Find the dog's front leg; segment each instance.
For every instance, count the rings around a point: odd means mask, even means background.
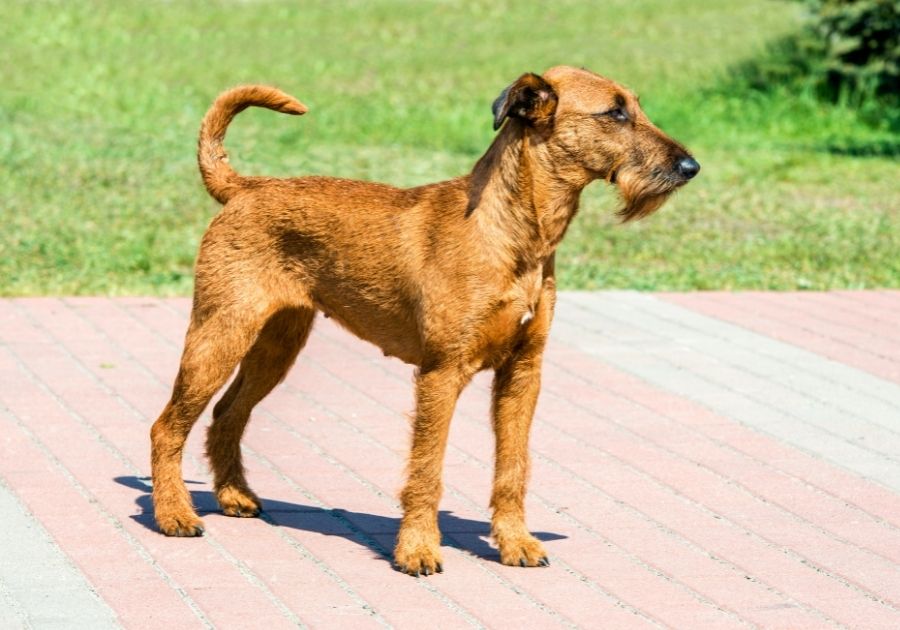
[[[442,466],[450,422],[459,393],[471,377],[471,373],[454,366],[421,371],[416,378],[416,412],[413,429],[412,448],[407,471],[407,482],[401,494],[401,499],[404,512],[393,559],[400,570],[412,575],[428,574],[442,571],[440,548],[441,535],[438,526],[438,505],[442,490]]]
[[[492,416],[495,439],[495,470],[491,502],[492,514],[492,534],[499,548],[501,562],[508,565],[531,566],[548,565],[549,561],[542,544],[526,528],[524,503],[529,466],[528,439],[540,388],[542,355],[552,315],[555,292],[551,280],[545,287],[534,318],[530,323],[526,339],[511,358],[496,370],[493,387]]]

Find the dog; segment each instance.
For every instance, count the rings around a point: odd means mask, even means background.
[[[172,397],[151,429],[153,496],[156,522],[163,534],[194,537],[204,532],[180,473],[183,447],[192,425],[239,364],[238,374],[215,406],[206,444],[217,499],[226,516],[258,516],[262,505],[245,480],[239,443],[253,408],[284,378],[307,339],[317,310],[391,355],[417,367],[411,452],[401,496],[403,515],[393,555],[396,568],[415,577],[443,571],[438,520],[442,467],[450,422],[459,393],[478,370],[494,369],[491,414],[496,439],[491,528],[503,564],[529,567],[550,564],[543,545],[526,529],[524,503],[529,466],[528,433],[540,388],[541,362],[555,304],[554,253],[577,211],[582,189],[596,179],[618,186],[624,203],[618,214],[626,221],[646,217],[701,169],[686,149],[651,123],[631,90],[585,69],[558,66],[540,75],[527,72],[501,92],[492,107],[495,139],[468,176],[404,190],[376,183],[317,176],[285,179],[238,175],[229,165],[222,141],[234,115],[251,105],[299,116],[308,110],[300,101],[272,87],[249,85],[221,93],[202,121],[197,159],[206,189],[224,207],[207,229],[199,249],[192,312]]]

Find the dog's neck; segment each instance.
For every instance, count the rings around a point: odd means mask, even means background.
[[[489,237],[499,245],[514,243],[519,251],[514,255],[518,261],[525,254],[532,264],[540,264],[554,252],[577,210],[581,192],[588,182],[563,176],[555,171],[548,147],[538,131],[527,127],[520,121],[511,118],[504,126],[486,153],[476,164],[469,179],[469,199],[468,214],[490,233]]]

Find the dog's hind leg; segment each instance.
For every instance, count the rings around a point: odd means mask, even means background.
[[[286,375],[307,339],[315,316],[315,311],[307,308],[288,308],[276,312],[266,323],[250,350],[244,358],[237,376],[213,410],[213,421],[208,431],[206,448],[214,476],[214,486],[217,499],[225,515],[249,517],[259,515],[260,501],[247,484],[241,459],[240,441],[252,410]]]
[[[258,308],[250,312],[227,309],[199,312],[195,305],[178,374],[176,378],[171,399],[151,429],[151,459],[153,483],[153,499],[156,522],[163,533],[175,536],[195,536],[203,533],[202,523],[193,508],[189,494],[182,479],[182,454],[185,441],[191,428],[216,391],[220,389],[253,342],[266,319],[266,310]]]

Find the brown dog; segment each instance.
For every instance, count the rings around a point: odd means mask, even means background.
[[[153,497],[157,524],[166,535],[196,536],[203,530],[181,476],[182,449],[190,428],[239,362],[239,373],[215,407],[207,441],[216,496],[226,515],[257,516],[261,504],[245,480],[239,443],[252,409],[284,378],[308,336],[317,310],[330,316],[353,333],[417,368],[417,401],[407,482],[401,496],[404,513],[393,558],[402,571],[416,575],[442,571],[437,513],[448,428],[458,395],[478,370],[495,369],[492,412],[496,443],[492,528],[503,564],[533,566],[548,563],[543,546],[524,526],[524,497],[529,465],[528,434],[540,386],[541,360],[555,302],[554,252],[576,212],[582,188],[597,178],[619,185],[625,203],[620,215],[626,220],[647,216],[699,171],[699,164],[678,144],[649,122],[630,90],[586,70],[557,66],[541,76],[526,73],[501,93],[493,105],[494,129],[503,128],[469,176],[405,190],[380,184],[322,177],[287,179],[239,176],[229,165],[221,142],[234,115],[251,105],[293,114],[306,113],[306,106],[274,88],[245,85],[221,94],[205,117],[200,134],[198,163],[209,193],[225,206],[204,235],[196,264],[196,282],[191,320],[172,397],[152,429]]]

